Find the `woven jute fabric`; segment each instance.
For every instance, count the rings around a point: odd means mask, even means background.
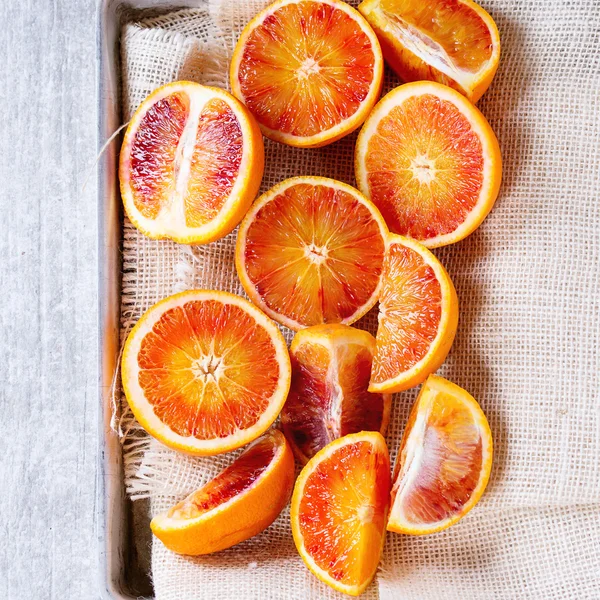
[[[502,43],[501,64],[493,84],[478,104],[499,137],[504,163],[502,188],[494,210],[478,230],[459,244],[435,251],[453,278],[461,305],[458,335],[441,374],[472,392],[487,414],[494,437],[495,462],[488,490],[475,510],[448,531],[423,538],[388,534],[381,567],[365,598],[443,600],[600,598],[600,150],[600,3],[596,0],[488,0],[483,3],[498,24]],[[126,121],[151,90],[170,81],[186,79],[226,88],[229,59],[242,27],[267,3],[263,0],[212,0],[197,7],[126,24],[122,32],[123,111]],[[273,525],[257,537],[216,555],[198,558],[178,557],[155,539],[152,549],[152,578],[158,600],[225,599],[308,599],[341,597],[308,573],[294,548],[287,508]],[[144,311],[161,298],[183,289],[214,287],[244,295],[235,272],[233,258],[236,232],[210,245],[192,248],[146,238],[124,222],[122,338]],[[233,460],[235,453],[201,460],[183,456],[146,437],[124,406],[121,420],[128,492],[134,499],[149,498],[152,515],[166,509],[205,482]],[[261,191],[292,175],[322,175],[355,184],[352,165],[355,134],[325,148],[301,150],[266,141],[266,167]],[[393,461],[416,390],[396,395],[387,441]],[[375,316],[370,313],[357,324],[374,332]],[[395,76],[386,72],[386,89],[399,85]]]

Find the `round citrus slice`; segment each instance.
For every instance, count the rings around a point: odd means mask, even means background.
[[[369,332],[338,324],[311,326],[297,332],[291,344],[292,381],[289,394],[281,414],[282,427],[298,459],[304,464],[328,443],[347,434],[363,431],[378,431],[384,436],[388,425],[391,405],[391,395],[368,392],[368,388],[376,339]]]
[[[375,392],[399,392],[420,384],[443,363],[453,343],[458,323],[458,301],[455,289],[447,272],[435,256],[418,242],[391,234],[384,265],[383,282],[380,298],[378,327],[376,337],[376,347],[369,390]]]
[[[376,32],[381,44],[384,57],[402,80],[407,82],[428,79],[447,85],[461,92],[473,102],[477,101],[489,86],[496,72],[500,56],[500,41],[497,27],[490,15],[472,0],[432,0],[424,3],[420,0],[365,0],[358,8]]]
[[[122,378],[124,390],[132,412],[145,430],[167,446],[195,455],[212,455],[232,450],[252,441],[266,430],[279,414],[289,390],[291,371],[289,356],[284,338],[275,324],[259,310],[243,298],[222,291],[194,290],[168,297],[150,308],[140,319],[127,338],[122,357]]]
[[[274,319],[293,330],[324,323],[352,323],[361,317],[376,303],[380,286],[387,231],[384,221],[376,207],[352,187],[334,180],[317,177],[295,177],[278,184],[258,199],[247,214],[239,228],[236,250],[236,268],[243,287],[253,302]]]
[[[397,87],[384,97],[369,116],[357,140],[355,161],[356,177],[359,189],[378,206],[392,232],[413,238],[432,248],[457,242],[473,232],[481,223],[494,205],[501,183],[501,156],[497,139],[486,119],[464,96],[444,85],[423,81]]]
[[[383,72],[383,59],[376,35],[361,14],[341,0],[279,0],[258,14],[244,29],[235,48],[230,71],[231,85],[234,95],[244,102],[256,118],[264,134],[273,140],[298,147],[314,147],[326,145],[350,133],[364,121],[377,100],[381,91]]]
[[[139,107],[130,122],[125,135],[120,155],[119,172],[122,198],[127,216],[140,231],[153,238],[169,238],[179,243],[198,244],[210,242],[226,235],[237,225],[256,196],[263,175],[264,157],[262,135],[252,116],[241,103],[225,91],[191,82],[175,82],[157,89]]]
[[[403,437],[396,466],[391,497],[391,508],[387,529],[394,532],[418,535],[431,533],[445,529],[458,521],[478,502],[486,487],[491,472],[493,449],[492,438],[487,419],[475,399],[465,390],[441,377],[431,375],[425,382],[413,407]]]
[[[388,451],[383,437],[377,432],[360,432],[337,439],[318,452],[303,469],[296,482],[291,503],[291,518],[293,537],[298,550],[306,565],[319,579],[338,591],[356,596],[363,592],[375,576],[385,537],[385,527],[391,483]]]
[[[177,553],[189,555],[207,554],[228,548],[261,532],[275,520],[290,498],[294,481],[295,471],[293,455],[283,434],[276,430],[272,430],[254,442],[228,467],[200,489],[191,494],[168,511],[153,518],[151,528],[154,534],[171,550]]]

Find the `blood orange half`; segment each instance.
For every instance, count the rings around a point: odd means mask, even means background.
[[[419,243],[401,236],[391,235],[384,265],[383,280],[379,308],[379,322],[376,337],[376,348],[369,390],[375,392],[398,392],[416,386],[440,366],[445,359],[453,343],[458,323],[458,301],[455,289],[447,272],[433,254]]]
[[[423,81],[396,87],[380,101],[367,120],[357,140],[355,163],[358,187],[380,210],[392,232],[413,238],[432,248],[457,242],[474,231],[493,207],[501,183],[501,157],[497,140],[490,126],[481,113],[461,94],[441,84]]]
[[[335,440],[315,455],[304,468],[296,481],[291,504],[291,522],[295,544],[306,565],[318,578],[338,591],[356,596],[363,592],[372,580],[376,572],[385,537],[385,527],[391,482],[388,451],[382,436],[376,432],[359,432]]]
[[[297,177],[286,180],[272,188],[256,201],[240,225],[236,250],[236,268],[243,286],[252,301],[276,321],[295,330],[323,323],[352,323],[365,314],[376,302],[380,286],[387,231],[384,221],[376,207],[354,188],[335,180],[317,177]]]
[[[389,420],[392,395],[368,392],[368,388],[376,342],[371,333],[340,324],[311,326],[296,333],[290,348],[292,368],[292,381],[289,394],[281,414],[282,425],[297,458],[304,464],[331,441],[348,434],[363,431],[378,431],[384,436]]]
[[[314,147],[331,143],[360,126],[372,108],[380,94],[383,74],[383,60],[377,37],[366,21],[355,9],[338,0],[279,0],[257,15],[246,27],[239,38],[232,61],[230,73],[232,93],[246,104],[259,123],[263,132],[267,137],[293,146]]]
[[[486,418],[475,399],[462,388],[440,377],[431,375],[425,382],[412,410],[402,440],[396,467],[391,498],[390,516],[387,527],[391,531],[418,535],[431,533],[445,529],[458,521],[477,503],[484,491],[491,472],[493,448],[491,432]]]
[[[169,549],[180,554],[197,555],[215,552],[232,546],[261,532],[275,520],[290,498],[294,480],[294,461],[292,453],[283,434],[276,430],[271,430],[247,448],[232,464],[201,488],[191,494],[168,511],[158,515],[151,522],[151,530]]]
[[[198,455],[218,454],[237,448],[256,438],[268,428],[279,414],[289,390],[291,372],[289,357],[284,338],[275,324],[245,299],[225,292],[204,290],[195,290],[174,295],[156,304],[143,315],[129,335],[124,348],[122,360],[122,377],[124,390],[129,404],[138,421],[152,435],[171,448]]]
[[[125,211],[133,224],[145,234],[153,238],[169,238],[181,243],[197,244],[210,242],[227,234],[237,225],[254,199],[260,185],[264,163],[262,136],[252,116],[241,103],[225,91],[189,82],[177,82],[160,87],[142,103],[129,123],[120,154],[119,175]]]
[[[407,82],[428,79],[453,87],[475,102],[479,99],[489,86],[496,72],[500,56],[500,41],[497,27],[490,15],[480,6],[471,0],[371,0],[365,0],[358,8],[374,29],[380,41],[385,58],[403,81]]]

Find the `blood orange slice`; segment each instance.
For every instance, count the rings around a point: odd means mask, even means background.
[[[246,27],[239,38],[232,60],[230,73],[232,93],[246,104],[258,121],[264,134],[271,139],[294,146],[315,147],[330,143],[353,131],[364,121],[380,94],[383,74],[383,59],[376,35],[362,16],[354,9],[339,0],[279,0],[260,13]]]
[[[376,303],[380,285],[387,229],[377,208],[354,188],[335,180],[317,177],[295,177],[282,182],[267,192],[256,201],[240,225],[236,250],[236,268],[242,284],[251,300],[272,318],[294,330],[322,323],[352,323],[361,317]]]
[[[498,194],[501,178],[501,157],[497,140],[490,126],[483,116],[464,96],[445,86],[431,82],[418,82],[398,87],[385,96],[372,112],[360,133],[356,147],[356,177],[359,189],[377,205],[386,220],[390,231],[416,239],[431,248],[457,242],[473,232],[491,210]]]
[[[129,335],[124,348],[122,362],[123,387],[129,404],[136,418],[146,431],[168,446],[195,455],[212,455],[235,449],[256,438],[268,428],[279,414],[289,390],[291,373],[289,357],[285,341],[276,325],[248,301],[235,295],[219,291],[195,290],[174,295],[156,304],[143,315]]]
[[[415,403],[403,436],[395,471],[388,530],[407,534],[427,534],[445,529],[458,521],[478,502],[486,487],[491,471],[493,450],[492,437],[486,417],[473,397],[460,387],[440,377],[431,375],[425,382]]]
[[[376,432],[360,432],[335,440],[316,454],[303,469],[296,482],[291,503],[292,532],[299,552],[309,569],[322,581],[339,591],[356,596],[363,592],[372,580],[377,569],[385,537],[385,527],[391,482],[388,451],[382,436]]]
[[[363,431],[378,431],[384,436],[388,424],[391,405],[391,394],[369,393],[368,388],[375,345],[375,340],[370,333],[340,324],[309,327],[298,332],[293,339],[290,349],[292,368],[292,382],[289,394],[281,414],[282,425],[297,458],[304,464],[331,441],[348,434]]]
[[[119,171],[122,198],[127,215],[133,224],[145,234],[154,238],[169,238],[181,243],[197,244],[210,242],[227,234],[237,225],[254,199],[261,182],[264,160],[262,136],[252,116],[241,103],[225,91],[189,82],[177,82],[160,87],[142,103],[129,123],[121,149]]]
[[[295,472],[293,455],[283,434],[276,430],[271,430],[247,448],[232,464],[201,488],[191,494],[168,511],[158,515],[151,522],[151,530],[169,549],[180,554],[197,555],[215,552],[232,546],[261,532],[275,520],[289,500],[292,490]]]
[[[457,89],[473,102],[477,101],[489,86],[496,72],[500,56],[500,41],[497,27],[490,15],[472,0],[430,0],[426,3],[419,0],[365,0],[358,8],[374,29],[380,41],[385,58],[403,81],[433,80]]]
[[[431,252],[415,241],[391,234],[384,265],[383,284],[380,296],[379,321],[376,337],[376,348],[369,390],[376,392],[398,392],[417,385],[442,364],[452,345],[458,324],[458,301],[452,281],[442,265]]]

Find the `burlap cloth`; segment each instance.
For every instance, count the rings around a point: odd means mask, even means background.
[[[489,419],[495,441],[495,463],[489,487],[478,507],[460,523],[443,533],[421,538],[388,534],[381,569],[365,598],[442,600],[600,598],[600,264],[600,3],[596,0],[487,0],[484,4],[499,25],[503,55],[495,81],[478,104],[499,137],[504,159],[504,180],[496,207],[481,227],[462,243],[435,251],[454,279],[461,305],[458,335],[441,374],[469,390],[480,402]],[[189,79],[226,88],[229,57],[243,25],[268,2],[264,0],[213,0],[196,8],[127,24],[122,31],[123,107],[125,120],[154,88],[173,80]],[[287,510],[262,534],[227,551],[201,558],[178,557],[155,540],[152,549],[152,578],[158,600],[223,599],[304,599],[340,597],[310,574],[294,550]],[[143,237],[127,221],[124,226],[122,323],[123,337],[144,310],[166,295],[186,288],[219,288],[242,294],[233,263],[235,232],[219,242],[192,249]],[[232,455],[200,460],[182,456],[147,438],[126,413],[122,420],[127,484],[132,499],[149,498],[152,515],[165,509],[202,484],[233,459]],[[266,167],[262,190],[293,175],[323,175],[354,184],[352,161],[355,134],[319,150],[297,150],[266,141]],[[393,460],[415,390],[395,396],[388,442]],[[387,89],[398,84],[394,76],[386,74]],[[358,324],[372,329],[372,314]]]

